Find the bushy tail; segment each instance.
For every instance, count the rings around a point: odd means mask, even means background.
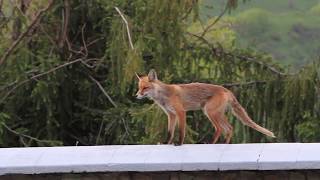
[[[230,102],[232,109],[232,113],[244,124],[266,135],[272,137],[276,138],[275,137],[273,133],[267,129],[262,127],[257,124],[250,118],[245,110],[240,104],[232,93],[230,93]]]

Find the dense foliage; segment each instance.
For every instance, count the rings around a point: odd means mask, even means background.
[[[100,0],[84,1],[80,0],[42,1],[3,1],[0,6],[1,13],[0,46],[0,147],[22,146],[83,145],[106,144],[136,144],[157,143],[165,138],[167,122],[164,113],[149,100],[138,100],[134,97],[137,87],[134,72],[145,73],[151,68],[155,68],[163,81],[169,83],[185,83],[199,81],[223,85],[233,91],[255,121],[275,132],[277,139],[270,139],[244,126],[230,114],[230,120],[235,127],[233,143],[277,141],[282,142],[300,141],[305,142],[319,141],[320,113],[320,60],[318,59],[295,74],[288,74],[287,70],[276,64],[269,55],[235,47],[236,36],[233,31],[226,27],[223,21],[209,21],[205,24],[199,17],[199,2],[192,0],[158,0],[154,1],[136,0]],[[210,123],[201,112],[187,112],[188,129],[186,143],[205,143],[210,141],[213,131]],[[229,0],[225,10],[230,10],[238,5],[236,0]]]

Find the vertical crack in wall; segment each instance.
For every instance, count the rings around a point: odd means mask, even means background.
[[[298,158],[300,155],[301,150],[302,148],[302,144],[300,143],[298,143],[298,148],[295,160],[295,168],[301,168],[299,167],[298,166]]]
[[[220,171],[220,168],[221,160],[227,147],[229,146],[225,145],[224,145],[221,155],[219,156],[218,163],[218,169],[216,170]]]
[[[257,169],[260,170],[261,168],[260,159],[262,155],[264,148],[266,145],[266,143],[263,144],[258,156],[257,163]]]

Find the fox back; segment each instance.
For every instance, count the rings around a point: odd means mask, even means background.
[[[224,94],[228,93],[228,90],[221,86],[214,85],[210,84],[200,83],[178,84],[166,84],[157,79],[157,75],[152,73],[147,76],[137,76],[139,80],[137,96],[138,100],[142,98],[147,97],[155,101],[159,105],[163,108],[163,106],[173,106],[170,104],[178,105],[182,106],[183,110],[187,111],[192,110],[198,110],[203,108],[205,104],[211,97],[215,96],[225,97]]]

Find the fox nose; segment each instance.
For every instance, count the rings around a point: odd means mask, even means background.
[[[136,95],[137,100],[138,99],[140,99],[144,98],[145,94],[142,92],[138,91]]]
[[[139,91],[136,93],[136,98],[138,99],[142,99],[143,95],[140,94]]]
[[[138,99],[142,99],[143,97],[143,95],[139,94],[137,94],[136,97]]]

